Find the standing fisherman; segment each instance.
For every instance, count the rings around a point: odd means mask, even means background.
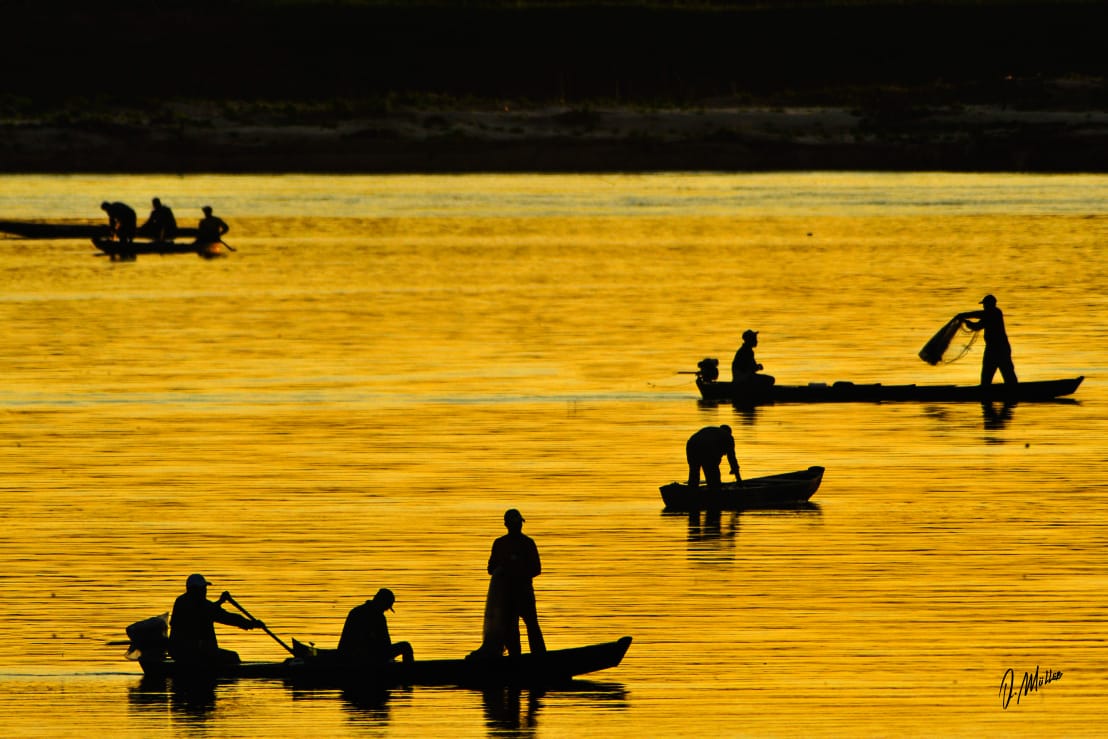
[[[999,369],[1006,384],[1018,385],[1018,381],[1011,355],[1011,346],[1007,335],[1002,311],[997,306],[997,300],[992,294],[988,294],[979,302],[984,306],[982,310],[962,313],[956,316],[966,327],[973,331],[984,330],[985,348],[982,361],[980,382],[982,386],[991,385],[995,372]]]

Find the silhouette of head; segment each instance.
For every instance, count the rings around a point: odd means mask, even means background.
[[[152,199],[152,203],[154,207],[159,207],[161,206],[161,202],[159,198],[156,197]]]
[[[101,209],[107,211],[110,207],[110,203],[107,201],[103,201],[100,206]]]
[[[732,430],[730,426],[725,424],[724,424],[720,426],[720,429],[724,431],[728,436],[732,435]]]
[[[189,576],[186,581],[186,590],[202,590],[207,588],[210,584],[202,574],[196,573]]]
[[[991,294],[987,294],[979,303],[988,306],[995,306],[998,300]]]
[[[394,611],[393,606],[395,602],[395,597],[392,591],[386,588],[381,588],[376,594],[373,599],[373,602],[378,605],[384,610]]]
[[[525,520],[519,510],[513,508],[506,511],[504,515],[504,525],[510,529],[520,528]]]
[[[757,338],[758,332],[749,329],[744,331],[742,335],[742,339],[747,343],[757,343]]]
[[[212,208],[210,205],[206,205],[202,207],[202,211],[206,216],[210,216],[212,213]]]

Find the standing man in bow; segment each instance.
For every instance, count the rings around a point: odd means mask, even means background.
[[[968,329],[975,331],[984,330],[985,348],[982,363],[980,381],[982,386],[991,385],[995,373],[999,368],[1005,384],[1019,384],[1011,355],[1011,346],[1007,335],[1002,311],[997,306],[997,299],[991,294],[987,294],[980,302],[982,310],[961,313],[957,316]]]
[[[488,563],[487,570],[494,580],[501,579],[504,586],[504,606],[503,641],[510,656],[522,654],[519,621],[523,619],[526,629],[530,652],[534,654],[545,653],[546,649],[544,638],[539,625],[532,579],[541,573],[541,564],[537,547],[533,539],[522,533],[524,518],[518,510],[513,508],[504,513],[504,524],[509,532],[494,541]]]

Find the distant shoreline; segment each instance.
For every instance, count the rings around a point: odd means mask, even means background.
[[[193,103],[168,122],[121,118],[72,123],[28,120],[0,123],[0,173],[399,173],[879,170],[887,171],[1108,172],[1108,111],[1022,111],[993,106],[961,106],[872,113],[836,107],[728,107],[655,110],[607,107],[547,107],[524,110],[408,110],[298,122],[296,114],[283,120],[261,117],[233,119]]]

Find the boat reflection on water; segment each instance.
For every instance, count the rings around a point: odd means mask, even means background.
[[[731,407],[735,413],[737,423],[747,426],[751,426],[755,425],[761,410],[764,406],[755,404],[741,403],[733,403],[729,401],[725,401],[706,399],[699,399],[697,402],[698,408],[702,410],[713,410],[723,407]]]
[[[139,710],[146,711],[155,710],[160,712],[168,710],[176,716],[190,723],[201,723],[213,717],[217,704],[216,696],[219,681],[175,681],[171,679],[143,676],[137,686],[129,689],[128,697],[130,705]]]
[[[506,731],[518,732],[522,730],[529,730],[537,728],[537,719],[541,704],[542,693],[530,690],[525,691],[519,688],[507,687],[482,691],[482,699],[487,725],[491,733]],[[523,699],[523,692],[527,693],[526,703]]]
[[[1012,418],[1013,412],[1016,403],[1006,402],[1001,403],[993,402],[982,402],[981,405],[984,422],[984,428],[988,430],[999,430],[1005,428]]]
[[[680,511],[663,511],[661,516],[671,518],[681,518],[687,521],[688,531],[687,540],[690,545],[731,540],[738,538],[741,517],[787,517],[791,516],[804,517],[820,516],[822,511],[819,505],[810,501],[776,509],[755,509],[742,511],[694,510],[686,512]]]
[[[583,680],[574,680],[566,684],[548,689],[528,689],[510,687],[482,690],[482,701],[489,733],[512,732],[512,736],[529,736],[537,729],[539,714],[547,701],[555,699],[572,701],[576,706],[586,707],[601,704],[606,708],[625,709],[629,707],[626,688],[619,683],[606,683]]]
[[[394,692],[411,693],[411,687],[391,688],[367,685],[353,688],[307,688],[288,686],[294,701],[330,701],[341,700],[343,710],[353,723],[377,726],[384,726],[390,718],[390,702]]]

